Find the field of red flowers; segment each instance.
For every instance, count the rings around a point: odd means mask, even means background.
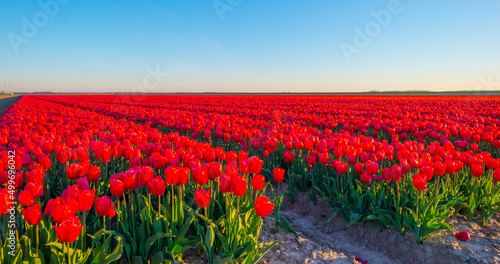
[[[313,204],[326,203],[332,216],[341,217],[345,226],[367,226],[381,230],[394,229],[401,235],[412,232],[418,245],[434,233],[451,229],[448,220],[459,215],[468,221],[478,220],[482,226],[487,226],[500,210],[500,98],[495,97],[341,96],[231,96],[217,95],[195,96],[41,95],[23,97],[4,112],[0,122],[0,227],[1,263],[176,263],[186,258],[187,253],[199,255],[210,263],[258,263],[279,241],[262,242],[263,221],[272,217],[274,226],[281,232],[296,234],[293,225],[281,209],[282,203],[303,204],[306,198]],[[456,233],[456,240],[467,241],[470,233]]]

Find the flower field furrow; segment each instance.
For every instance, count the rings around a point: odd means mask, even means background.
[[[129,263],[173,263],[183,259],[190,249],[198,249],[210,263],[256,263],[277,243],[260,243],[259,238],[263,218],[272,213],[276,216],[276,226],[293,233],[290,223],[279,214],[283,199],[296,200],[296,192],[305,192],[315,204],[320,199],[328,203],[331,211],[345,219],[348,225],[374,223],[382,230],[394,226],[402,235],[411,230],[419,244],[430,234],[438,230],[451,229],[446,220],[457,214],[465,215],[470,222],[477,215],[485,226],[491,217],[500,211],[500,102],[497,97],[440,97],[310,96],[171,96],[68,95],[64,96],[24,96],[5,112],[0,121],[0,200],[1,263],[111,263],[121,261]],[[9,223],[13,210],[19,212],[13,229]]]

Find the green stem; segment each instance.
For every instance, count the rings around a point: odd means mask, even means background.
[[[159,218],[161,218],[161,195],[158,196],[159,201],[158,210],[159,214]]]
[[[67,250],[68,264],[71,264],[70,251],[70,244],[68,241],[67,246]]]

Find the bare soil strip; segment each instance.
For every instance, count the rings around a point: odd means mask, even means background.
[[[4,111],[10,106],[16,102],[22,97],[21,95],[11,96],[6,96],[0,95],[0,117],[3,116],[3,111]]]

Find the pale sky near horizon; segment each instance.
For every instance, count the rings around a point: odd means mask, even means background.
[[[298,0],[282,1],[244,0],[174,1],[170,0],[132,1],[19,0],[0,2],[0,83],[10,82],[14,92],[52,91],[58,92],[338,92],[381,90],[500,90],[500,2],[492,0],[478,1],[383,0],[369,1],[314,1]]]

